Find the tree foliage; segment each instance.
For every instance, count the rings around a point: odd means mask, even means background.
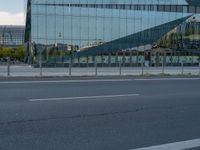
[[[25,56],[25,51],[23,46],[20,46],[14,49],[15,48],[1,47],[0,45],[0,58],[4,58],[9,57],[14,60],[23,61],[23,60]]]

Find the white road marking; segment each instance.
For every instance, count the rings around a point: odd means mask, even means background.
[[[104,98],[108,98],[123,97],[130,97],[139,96],[139,94],[126,94],[122,95],[108,95],[94,96],[77,97],[69,97],[55,98],[51,98],[37,99],[29,99],[30,102],[41,101],[54,101],[65,100],[69,100],[84,99],[93,99]]]
[[[135,81],[169,81],[182,80],[200,80],[200,78],[153,78],[151,79],[135,79]]]
[[[41,81],[6,81],[0,82],[0,84],[31,84],[46,83],[78,83],[85,82],[83,83],[90,82],[121,82],[130,81],[133,79],[119,79],[113,80],[115,79],[111,80],[107,79],[109,80],[104,80],[98,79],[100,80],[57,80]]]
[[[193,139],[193,140],[178,142],[174,143],[166,144],[155,146],[143,148],[133,149],[131,150],[184,150],[193,148],[197,148],[200,147],[200,139]]]

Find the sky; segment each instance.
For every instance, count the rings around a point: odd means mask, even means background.
[[[25,3],[24,5],[25,0],[0,0],[0,25],[24,25],[25,19],[24,20],[25,16],[24,18]]]

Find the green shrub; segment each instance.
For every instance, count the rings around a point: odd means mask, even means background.
[[[9,57],[12,59],[21,61],[22,60],[24,59],[25,55],[25,53],[24,46],[19,46],[21,47],[17,47],[16,49],[4,47],[0,47],[0,58],[4,58]]]

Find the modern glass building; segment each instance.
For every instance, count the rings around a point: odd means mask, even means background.
[[[86,61],[94,61],[94,56],[99,56],[103,55],[107,58],[101,58],[101,60],[115,61],[115,58],[108,58],[110,55],[115,57],[119,53],[137,51],[142,52],[140,51],[150,50],[161,45],[167,49],[167,45],[163,45],[164,41],[161,39],[171,32],[182,34],[181,38],[185,37],[186,31],[186,27],[192,23],[194,23],[193,30],[187,36],[193,35],[197,38],[192,38],[197,41],[199,40],[200,28],[199,24],[200,4],[200,0],[27,0],[27,13],[25,38],[30,58],[35,62],[39,62],[39,56],[41,56],[44,62],[48,63],[49,62],[55,63],[60,62],[64,63],[69,61],[69,52],[75,58],[74,62],[79,61],[83,57],[88,57]],[[200,49],[198,43],[188,42],[185,46],[182,38],[181,43],[179,43],[180,39],[175,41],[181,46],[182,44],[181,50],[189,49],[193,46],[186,46],[188,44],[196,44],[196,49]],[[169,48],[175,50],[179,47],[168,44]],[[191,30],[188,27],[187,30]]]
[[[2,46],[11,47],[15,47],[19,46],[24,45],[24,41],[25,27],[23,26],[9,26],[1,25],[0,28],[0,45]]]

